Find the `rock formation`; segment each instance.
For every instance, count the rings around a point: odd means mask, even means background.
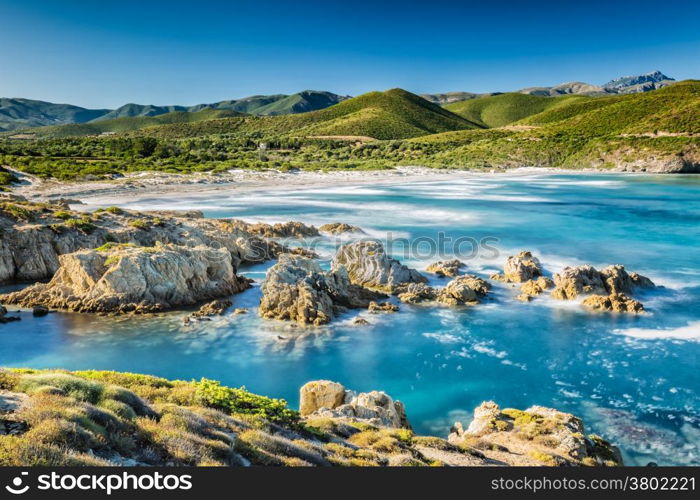
[[[451,306],[453,306],[476,303],[487,294],[491,287],[485,280],[473,275],[464,275],[451,280],[444,288],[437,288],[431,287],[423,283],[409,283],[396,286],[394,292],[402,302],[416,304],[426,302],[436,302]]]
[[[460,269],[464,267],[464,263],[457,259],[450,260],[444,261],[439,261],[429,265],[426,269],[427,272],[435,274],[441,277],[456,277],[459,273]]]
[[[437,301],[444,304],[452,306],[477,303],[482,298],[486,296],[491,287],[485,280],[473,275],[463,275],[452,280],[443,288],[438,291],[437,297]]]
[[[240,229],[255,235],[262,236],[268,238],[301,238],[319,236],[320,234],[317,228],[300,222],[294,221],[273,224],[257,223],[251,224],[240,221],[232,221]]]
[[[529,280],[523,283],[520,288],[521,294],[517,296],[518,300],[526,301],[530,301],[532,298],[541,294],[554,286],[554,282],[551,279],[541,276],[536,279]]]
[[[598,436],[594,435],[585,436],[583,423],[580,419],[570,414],[539,406],[533,406],[524,411],[515,409],[502,409],[495,403],[487,400],[474,410],[474,418],[465,432],[460,422],[456,424],[448,438],[449,442],[456,445],[478,446],[484,452],[488,449],[492,458],[503,460],[514,465],[622,465],[622,459],[618,449]]]
[[[522,283],[538,277],[542,275],[542,267],[538,259],[532,255],[530,251],[523,251],[516,255],[508,257],[504,266],[504,271],[503,275],[496,274],[492,276],[492,279],[513,283]]]
[[[259,308],[260,315],[265,318],[294,321],[301,325],[320,325],[330,322],[339,310],[346,308],[367,308],[371,301],[385,296],[350,283],[347,272],[342,266],[325,273],[316,262],[305,257],[282,255],[277,263],[270,268],[261,288],[263,294]]]
[[[333,261],[333,270],[341,266],[345,267],[352,283],[369,288],[376,289],[391,293],[397,285],[408,283],[423,283],[428,280],[417,271],[402,264],[398,261],[387,256],[386,252],[381,243],[371,240],[361,240],[342,246],[338,251]]]
[[[374,391],[367,393],[357,393],[348,390],[340,384],[326,380],[308,382],[300,389],[300,415],[307,417],[312,416],[339,419],[353,422],[362,421],[374,425],[393,428],[405,428],[410,429],[404,406],[401,402],[395,401],[384,392]]]
[[[325,224],[319,227],[319,231],[326,233],[337,235],[338,234],[350,233],[359,234],[366,234],[360,227],[352,225],[345,223],[336,222],[332,223]]]
[[[387,312],[391,313],[399,311],[399,306],[390,302],[383,302],[379,303],[375,301],[371,301],[368,305],[368,310],[370,313]]]
[[[640,313],[644,312],[644,308],[641,303],[621,293],[613,293],[607,296],[603,295],[592,295],[586,298],[582,301],[582,305],[591,309],[598,310],[617,312]]]
[[[200,213],[166,211],[143,213],[123,210],[115,207],[86,214],[71,211],[62,205],[35,204],[19,200],[2,204],[5,208],[0,211],[0,283],[16,281],[37,281],[50,279],[59,267],[59,255],[99,247],[110,242],[125,243],[149,247],[154,246],[158,242],[192,247],[201,246],[229,250],[234,271],[242,263],[256,263],[274,258],[283,253],[295,253],[313,257],[312,252],[302,249],[290,249],[277,242],[263,238],[259,234],[271,234],[277,236],[283,234],[306,235],[316,230],[297,223],[286,225],[249,224],[242,221],[209,219],[202,218]]]
[[[49,283],[39,283],[19,291],[1,296],[1,302],[29,307],[39,306],[80,312],[107,313],[124,313],[129,312],[144,313],[160,311],[180,306],[187,306],[240,292],[249,287],[249,280],[237,276],[232,265],[230,253],[224,249],[217,250],[206,247],[191,248],[173,245],[160,245],[152,248],[125,246],[116,246],[106,250],[84,250],[59,256],[60,268]]]
[[[4,306],[0,305],[0,324],[3,324],[15,321],[19,321],[21,318],[18,316],[7,316],[8,312],[6,308]]]

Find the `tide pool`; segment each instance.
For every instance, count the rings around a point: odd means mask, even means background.
[[[308,330],[258,318],[254,310],[260,298],[259,284],[271,263],[245,267],[240,272],[256,280],[256,287],[233,297],[235,307],[250,307],[248,315],[229,315],[185,327],[182,322],[185,311],[146,318],[109,318],[57,313],[38,319],[22,311],[22,321],[1,326],[0,366],[121,370],[184,379],[205,377],[298,404],[298,388],[310,379],[332,379],[358,391],[383,390],[404,402],[415,431],[446,436],[453,421],[469,422],[472,409],[484,400],[494,400],[503,407],[551,406],[583,417],[589,431],[601,434],[621,448],[627,464],[700,465],[700,176],[590,175],[586,174],[508,175],[462,176],[450,182],[413,181],[394,184],[358,185],[273,191],[221,191],[205,196],[184,194],[176,200],[153,198],[115,204],[132,209],[201,209],[207,217],[233,217],[251,221],[276,222],[295,220],[317,225],[338,221],[360,226],[372,237],[392,241],[395,258],[422,271],[432,261],[453,257],[454,247],[448,244],[443,255],[436,255],[430,241],[442,240],[479,242],[472,254],[460,256],[470,272],[485,277],[501,269],[507,256],[531,249],[550,275],[567,265],[590,264],[598,268],[617,263],[651,278],[660,288],[636,294],[649,313],[637,316],[588,312],[575,302],[564,302],[542,297],[525,304],[514,299],[518,290],[496,282],[491,299],[475,307],[459,308],[402,305],[397,314],[370,315],[365,311],[350,311],[328,326]],[[327,237],[314,246],[327,267],[339,241]],[[368,326],[354,326],[351,320],[359,314],[372,323]],[[407,255],[402,242],[423,241]],[[446,280],[430,278],[434,285],[445,284]]]

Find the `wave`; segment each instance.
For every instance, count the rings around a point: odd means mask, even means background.
[[[613,330],[613,333],[630,337],[647,340],[660,339],[673,339],[700,342],[700,321],[689,322],[686,326],[674,328],[661,329],[643,328],[637,328],[619,329]]]

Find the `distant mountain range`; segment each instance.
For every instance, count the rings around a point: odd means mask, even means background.
[[[548,87],[533,87],[521,89],[515,92],[525,94],[547,96],[578,95],[593,96],[627,94],[644,92],[661,88],[676,81],[659,71],[654,71],[642,75],[628,76],[615,79],[601,86],[591,84],[583,82],[570,82]],[[477,97],[491,96],[499,93],[476,94],[467,92],[449,92],[441,94],[423,94],[422,97],[434,103],[442,105],[473,99]]]
[[[295,94],[257,95],[235,100],[228,100],[192,106],[166,106],[127,104],[114,110],[104,109],[88,109],[67,104],[59,104],[20,98],[0,98],[0,132],[18,130],[35,127],[72,124],[94,124],[94,131],[101,131],[100,122],[118,119],[142,117],[144,124],[160,124],[161,120],[149,119],[168,114],[168,119],[162,123],[198,121],[202,116],[215,117],[217,111],[221,117],[242,113],[260,116],[269,116],[295,114],[321,110],[338,104],[350,98],[329,92],[307,90]],[[675,81],[658,70],[647,74],[617,78],[601,86],[578,82],[571,82],[549,87],[534,87],[519,90],[515,93],[551,97],[569,95],[598,96],[637,93],[661,88]],[[503,94],[499,92],[480,94],[468,92],[449,92],[438,94],[422,94],[424,99],[434,104],[447,106],[484,97],[497,96]],[[471,108],[463,113],[458,109],[452,110],[480,125],[485,122],[474,120]],[[200,112],[207,110],[211,111],[203,116]],[[188,118],[186,113],[198,113]]]
[[[114,110],[100,109],[93,110],[67,104],[57,104],[41,101],[18,98],[0,98],[0,131],[9,131],[33,127],[72,124],[92,123],[120,118],[141,117],[154,117],[174,112],[198,112],[206,109],[236,112],[264,116],[300,113],[323,109],[346,100],[350,96],[342,96],[330,92],[306,90],[292,95],[279,94],[275,95],[257,95],[235,100],[227,100],[213,103],[190,106],[160,106],[129,103]]]

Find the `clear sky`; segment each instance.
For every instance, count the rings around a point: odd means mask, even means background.
[[[95,107],[116,107],[128,102],[185,105],[243,97],[252,94],[291,93],[306,89],[326,90],[355,96],[367,91],[401,87],[417,93],[463,90],[477,92],[500,91],[579,80],[600,85],[614,77],[658,69],[677,79],[700,78],[700,1],[595,0],[511,1],[338,1],[253,1],[105,0],[77,1],[0,0],[0,96],[30,98]]]

